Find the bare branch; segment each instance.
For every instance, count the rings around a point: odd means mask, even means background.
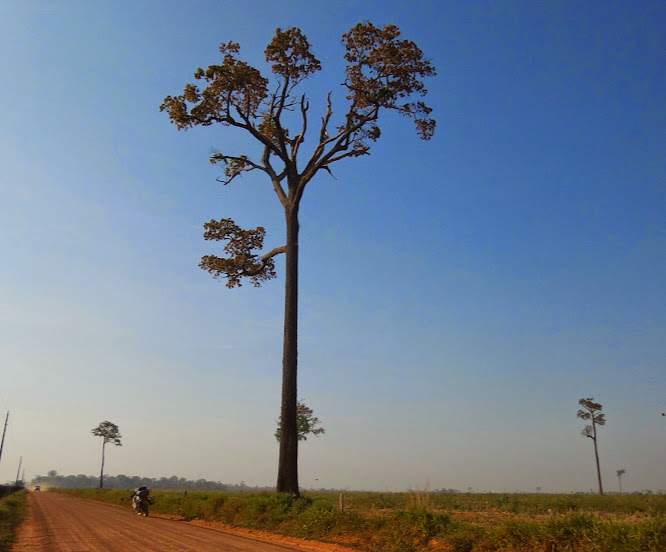
[[[322,126],[320,132],[320,137],[319,141],[320,145],[327,143],[329,139],[329,134],[327,130],[328,125],[333,111],[332,112],[331,91],[327,95],[327,111],[325,117],[322,117]]]
[[[289,77],[287,76],[284,81],[281,94],[278,101],[277,112],[273,118],[277,131],[277,136],[280,148],[286,155],[285,130],[282,128],[280,119],[281,119],[282,112],[285,107],[285,102],[287,97],[289,85]]]
[[[328,164],[323,166],[318,167],[321,169],[325,168],[329,165],[342,159],[350,157],[357,157],[363,155],[371,155],[367,149],[362,149],[364,150],[358,149],[360,150],[355,150],[349,151],[336,157],[333,157],[328,160]]]
[[[300,133],[291,143],[292,150],[291,159],[293,163],[296,163],[297,156],[300,146],[304,141],[304,139],[307,129],[308,124],[307,113],[309,109],[309,102],[306,102],[304,93],[301,98],[300,107],[303,121],[302,128]]]
[[[243,112],[238,111],[238,113],[244,121],[243,124],[237,122],[229,124],[241,128],[247,131],[265,146],[268,147],[279,157],[286,163],[288,159],[286,152],[282,150],[266,136],[259,132],[257,128],[252,124],[250,119],[244,116]]]
[[[245,253],[241,258],[241,262],[237,264],[236,268],[241,276],[253,277],[258,275],[265,270],[270,259],[281,253],[286,253],[286,246],[280,246],[263,255],[260,259],[260,265],[253,262],[253,256]]]
[[[354,138],[355,134],[362,130],[364,126],[378,118],[379,108],[375,107],[369,114],[365,115],[358,114],[352,107],[348,113],[346,126],[332,139],[330,138],[319,145],[302,174],[302,176],[299,196],[302,196],[303,190],[306,184],[310,181],[317,171],[329,165],[336,154],[340,152],[348,149],[353,138],[354,149],[350,152],[335,159],[338,160],[348,157],[356,157],[358,156],[368,154],[369,146],[363,144],[364,135],[358,139]],[[328,113],[331,109],[329,104],[326,117],[322,121],[322,131],[326,130],[327,120],[330,116]],[[327,153],[323,153],[326,145],[333,140],[337,140]]]
[[[260,258],[261,262],[260,268],[253,270],[244,265],[243,268],[244,275],[249,276],[253,276],[264,270],[266,268],[268,261],[277,255],[282,253],[286,253],[286,245],[284,246],[277,247],[265,254]]]
[[[286,169],[279,176],[275,171],[270,162],[271,151],[269,147],[265,147],[262,162],[267,173],[270,177],[275,191],[282,205],[286,207],[288,199],[286,194],[280,183],[286,175]]]
[[[284,178],[284,174],[280,177],[279,175],[272,179],[272,183],[275,191],[282,205],[286,207],[288,200],[288,198],[285,192],[280,183],[280,181]]]
[[[333,174],[331,170],[328,165],[326,165],[321,167],[321,170],[323,170],[327,171],[334,180],[338,180],[337,179]]]

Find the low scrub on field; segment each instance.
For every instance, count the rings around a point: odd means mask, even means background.
[[[347,493],[342,512],[337,493],[314,493],[297,500],[287,495],[266,492],[172,491],[155,491],[156,504],[151,507],[151,512],[193,519],[221,522],[241,527],[266,530],[286,535],[327,541],[373,552],[488,552],[500,550],[508,552],[663,552],[666,548],[666,518],[664,511],[666,497],[633,495],[602,497],[586,495],[478,495],[419,493]],[[75,490],[67,489],[62,492],[123,505],[130,506],[130,491],[95,489]]]
[[[12,494],[0,500],[0,552],[9,551],[14,540],[18,528],[27,517],[28,513],[27,496],[27,491],[23,490]]]

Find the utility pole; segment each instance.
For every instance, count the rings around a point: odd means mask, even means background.
[[[19,477],[21,468],[22,460],[22,455],[20,458],[19,465],[16,478],[15,486],[18,486],[19,482]]]
[[[0,444],[0,461],[2,457],[2,452],[4,445],[5,436],[8,422],[9,412],[10,411],[7,411],[2,438],[2,440]]]

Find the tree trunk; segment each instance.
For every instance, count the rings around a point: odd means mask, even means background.
[[[599,459],[596,440],[594,442],[595,456],[597,472],[598,479],[599,493],[600,495],[604,495],[601,476],[600,469]]]
[[[297,346],[298,314],[298,236],[299,232],[298,205],[292,205],[285,209],[287,230],[286,251],[285,315],[284,322],[283,363],[282,397],[281,402],[281,429],[279,459],[277,483],[277,492],[288,493],[295,497],[299,497],[298,472],[297,397]]]
[[[105,446],[106,442],[107,441],[103,440],[102,460],[101,466],[100,479],[100,488],[103,488],[103,476],[104,466],[105,450]]]

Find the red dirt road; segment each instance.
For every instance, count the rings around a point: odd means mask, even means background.
[[[345,550],[339,547],[295,539],[267,536],[271,540],[279,542],[268,542],[263,538],[234,534],[212,527],[203,527],[184,522],[160,518],[138,516],[126,508],[49,492],[39,492],[28,495],[32,515],[20,531],[12,552],[119,552],[123,551],[150,552],[166,552],[170,551],[187,552],[285,552],[291,550],[326,551]]]

